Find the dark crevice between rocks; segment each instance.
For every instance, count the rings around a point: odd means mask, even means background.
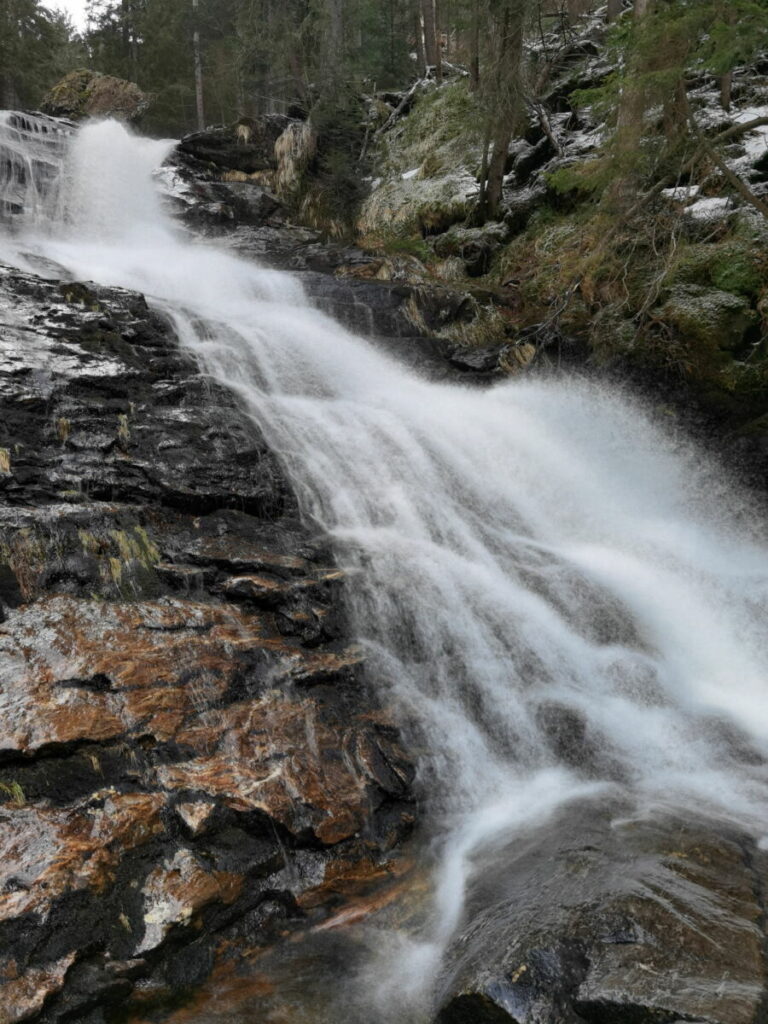
[[[512,1015],[500,1007],[492,1000],[482,994],[472,993],[458,996],[444,1009],[440,1013],[437,1018],[437,1024],[523,1024],[522,1020]]]
[[[750,840],[744,839],[740,843],[746,868],[752,881],[755,904],[759,909],[759,913],[756,923],[760,930],[762,938],[763,969],[764,981],[760,1002],[755,1018],[755,1024],[768,1024],[768,886],[766,882],[768,863],[768,855],[753,844]]]

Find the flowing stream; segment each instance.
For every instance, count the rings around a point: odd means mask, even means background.
[[[367,340],[354,336],[307,303],[297,276],[272,271],[184,237],[164,210],[152,176],[170,145],[134,137],[115,122],[88,125],[72,137],[45,230],[34,217],[0,245],[0,258],[22,263],[42,254],[80,279],[137,289],[172,317],[180,338],[209,374],[236,390],[287,467],[305,512],[333,537],[340,564],[352,570],[351,603],[355,630],[368,651],[370,675],[420,741],[422,778],[434,836],[434,906],[422,934],[402,939],[396,987],[402,1002],[415,1007],[428,992],[444,948],[461,922],[464,894],[479,852],[499,837],[542,824],[570,801],[620,797],[639,816],[687,807],[761,833],[768,806],[764,755],[768,753],[768,554],[757,516],[702,453],[659,427],[640,403],[613,387],[566,378],[512,380],[485,390],[429,382],[406,370]],[[557,722],[578,723],[578,757],[553,740]]]

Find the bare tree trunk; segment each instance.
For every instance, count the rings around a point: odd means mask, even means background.
[[[610,195],[622,205],[636,191],[639,175],[638,158],[644,131],[647,102],[647,90],[644,84],[643,71],[643,58],[634,53],[630,58],[624,77],[618,108],[616,139],[616,154],[618,162],[618,172],[610,189]],[[637,26],[649,13],[651,0],[634,0],[633,18]]]
[[[414,18],[416,46],[418,64],[421,74],[426,73],[427,62],[424,32],[424,28],[420,9],[416,11]]]
[[[17,92],[13,75],[10,71],[5,71],[2,76],[2,106],[6,109],[16,109],[19,105]]]
[[[733,71],[731,70],[721,77],[720,82],[721,103],[726,112],[731,110],[733,80]]]
[[[480,0],[473,0],[472,15],[470,30],[471,35],[470,42],[470,87],[473,92],[478,90],[480,82],[480,25],[481,19],[480,4]]]
[[[343,0],[328,0],[329,18],[329,56],[333,66],[330,70],[336,75],[340,70],[344,52],[344,23]]]
[[[730,70],[721,77],[720,82],[721,103],[725,111],[730,111],[731,107],[733,82],[733,70]],[[735,23],[735,13],[728,3],[724,5],[720,4],[720,15],[726,23],[731,26]]]
[[[485,209],[488,217],[494,219],[498,217],[500,210],[503,192],[503,182],[510,143],[513,135],[516,119],[504,118],[499,124],[498,128],[493,137],[493,148],[487,172],[487,185],[485,195]]]
[[[194,21],[193,28],[193,50],[194,60],[197,126],[199,131],[203,131],[205,127],[204,98],[203,89],[203,77],[200,38],[198,15],[199,0],[192,0],[193,16]]]
[[[139,75],[139,59],[138,30],[136,20],[136,5],[135,0],[130,0],[129,4],[130,18],[130,49],[132,76],[132,81],[138,81]]]
[[[442,56],[442,37],[440,15],[440,7],[439,0],[432,0],[435,25],[435,57],[436,77],[438,81],[442,81],[443,77]]]
[[[520,120],[523,103],[522,71],[525,16],[528,8],[528,0],[507,0],[506,6],[493,29],[498,32],[498,43],[496,61],[494,109],[489,110],[492,127],[491,135],[493,147],[488,167],[484,192],[484,208],[480,211],[481,219],[498,217],[502,200],[503,182],[511,139]]]
[[[421,4],[422,20],[424,32],[424,42],[426,65],[430,67],[437,65],[437,43],[435,13],[435,0],[421,0]]]

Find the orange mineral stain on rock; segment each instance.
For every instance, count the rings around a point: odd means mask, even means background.
[[[0,1020],[5,1024],[13,1024],[32,1018],[41,1011],[46,1000],[62,988],[67,971],[75,960],[75,954],[72,953],[48,965],[27,971],[23,976],[5,981],[0,978]]]
[[[0,749],[30,753],[48,744],[108,740],[139,729],[162,741],[170,739],[200,705],[221,699],[237,666],[237,651],[264,645],[259,619],[248,618],[229,608],[171,600],[160,603],[119,604],[90,602],[62,596],[43,600],[11,616],[0,638]]]
[[[190,849],[182,848],[150,874],[143,887],[145,933],[136,950],[138,954],[146,953],[160,945],[174,927],[188,926],[205,907],[215,902],[231,905],[241,892],[243,881],[240,876],[225,872],[207,871]]]
[[[74,810],[31,807],[0,811],[0,890],[6,894],[0,904],[0,922],[29,913],[46,915],[58,897],[68,892],[90,889],[98,891],[113,882],[115,869],[126,852],[138,848],[164,832],[160,813],[165,801],[163,794],[97,794],[97,806],[82,805]]]
[[[349,737],[348,731],[329,726],[322,719],[318,705],[311,699],[292,701],[273,690],[259,700],[203,713],[194,725],[178,734],[177,740],[200,755],[193,760],[158,768],[158,782],[170,790],[203,791],[221,798],[226,805],[238,811],[261,810],[297,835],[310,830],[328,846],[354,834],[368,817],[371,804],[364,775],[344,753]]]

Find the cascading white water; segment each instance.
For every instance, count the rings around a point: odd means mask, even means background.
[[[70,123],[48,117],[11,111],[0,111],[0,218],[17,217],[27,224],[37,222],[56,201],[60,173],[63,165],[67,139],[71,131]]]
[[[133,137],[113,122],[83,128],[71,147],[62,216],[54,231],[24,241],[80,278],[139,289],[173,317],[182,343],[192,349],[208,372],[238,392],[287,466],[305,508],[333,537],[341,563],[356,570],[350,589],[355,626],[369,653],[370,672],[409,728],[418,727],[436,834],[451,836],[438,860],[435,920],[408,953],[415,988],[409,995],[405,965],[399,967],[398,988],[416,1002],[461,916],[462,898],[475,852],[504,832],[541,823],[567,801],[597,794],[621,794],[640,814],[695,805],[701,813],[738,822],[759,834],[768,809],[768,775],[759,755],[768,755],[768,548],[750,512],[700,453],[659,429],[638,403],[615,389],[571,379],[527,380],[474,391],[422,380],[306,304],[299,281],[180,238],[160,208],[151,177],[168,146]],[[551,715],[565,713],[583,723],[586,749],[581,765],[561,755],[551,739]]]

